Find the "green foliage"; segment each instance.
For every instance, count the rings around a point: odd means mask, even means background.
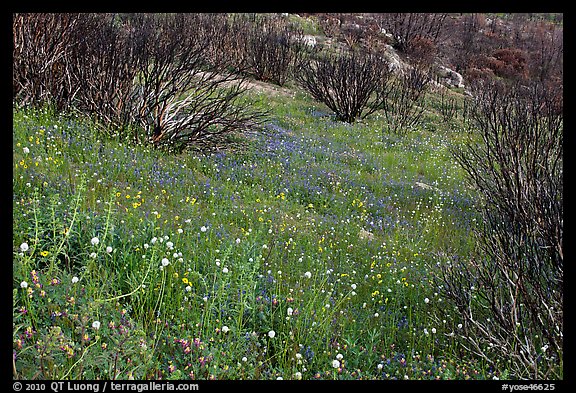
[[[244,149],[203,155],[183,154],[168,156],[154,149],[95,134],[89,121],[44,110],[14,109],[13,208],[13,325],[14,377],[25,379],[111,378],[160,379],[456,379],[504,377],[506,369],[491,369],[469,355],[453,335],[462,319],[439,295],[430,278],[440,258],[466,258],[474,247],[470,233],[476,224],[472,198],[462,186],[462,173],[448,152],[450,143],[459,139],[444,122],[432,132],[423,127],[412,130],[403,138],[382,134],[383,120],[377,115],[353,125],[335,121],[311,100],[300,94],[288,97],[260,94],[253,101],[275,115],[266,133],[243,138]]]

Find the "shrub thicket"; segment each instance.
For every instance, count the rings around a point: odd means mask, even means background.
[[[538,83],[527,86],[516,84],[509,86],[500,82],[488,82],[474,89],[474,102],[470,113],[481,138],[479,143],[470,142],[466,147],[454,150],[455,157],[467,174],[472,187],[479,192],[483,225],[477,234],[478,254],[474,259],[446,265],[439,283],[445,294],[458,308],[465,321],[465,332],[462,336],[465,347],[485,359],[491,364],[498,363],[508,368],[518,377],[541,378],[557,378],[547,365],[561,363],[563,347],[563,105],[561,89]]]

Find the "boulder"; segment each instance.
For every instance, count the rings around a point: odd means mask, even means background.
[[[359,238],[362,240],[374,240],[374,234],[373,234],[370,232],[363,229],[361,229],[359,233]]]
[[[437,67],[437,76],[441,79],[449,86],[464,88],[463,79],[461,74],[447,67],[441,65]]]

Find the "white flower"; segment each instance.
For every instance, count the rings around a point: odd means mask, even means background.
[[[177,232],[180,234],[184,233],[183,232],[183,229],[182,228],[178,228]]]
[[[222,327],[222,332],[225,333],[226,333],[230,330],[229,327],[225,325],[225,326]]]
[[[434,328],[432,328],[431,331],[434,335],[436,333],[436,329]]]
[[[429,335],[429,333],[427,329],[428,328],[424,328],[424,333],[427,335]]]
[[[377,369],[380,370],[383,368],[383,364],[381,363],[380,362],[377,366]]]
[[[28,283],[26,281],[22,281],[20,284],[21,288],[26,289],[28,287]]]
[[[226,274],[227,273],[229,272],[228,268],[224,267],[222,270],[222,272]]]
[[[277,380],[282,380],[284,379],[280,376],[275,379]]]
[[[113,250],[111,246],[107,246],[106,248],[106,252],[109,253],[111,253]]]
[[[166,246],[170,249],[174,248],[173,247],[173,242],[169,241],[166,243]]]
[[[167,258],[163,258],[161,262],[162,266],[165,267],[169,265],[170,263],[170,262]]]
[[[190,292],[192,290],[191,286],[186,286],[185,288],[186,292]]]
[[[143,249],[148,249],[149,248],[149,244],[145,243],[143,247],[145,248]]]
[[[157,239],[157,237],[153,237],[151,240],[151,243],[154,244],[156,243]]]
[[[24,252],[28,251],[29,247],[27,243],[25,242],[23,242],[20,246],[21,251]]]
[[[310,271],[308,271],[304,273],[304,276],[307,278],[311,278],[312,275]]]
[[[302,379],[302,375],[301,372],[297,372],[294,374],[294,378],[297,380],[301,380]]]
[[[27,154],[31,151],[29,149],[28,147],[24,147],[23,150],[24,153]]]
[[[357,285],[356,284],[352,284],[351,287],[354,291],[357,287]]]
[[[75,276],[72,278],[72,283],[74,284],[78,282],[79,280],[79,278]]]
[[[428,299],[430,298],[425,298],[424,301],[427,305],[428,304],[430,300]]]
[[[336,360],[331,361],[333,362],[331,363],[333,368],[339,368],[340,366],[340,361],[335,359]]]
[[[343,355],[340,353],[339,352],[336,356],[337,361],[338,360],[342,360],[343,359]]]
[[[93,251],[90,255],[91,258],[95,259],[97,256],[98,255],[94,252]]]
[[[276,334],[274,330],[270,330],[268,333],[268,335],[270,338],[274,338]]]
[[[207,231],[207,227],[205,226],[203,226],[200,228],[201,232],[206,232]]]
[[[99,240],[98,237],[93,237],[91,240],[91,244],[93,245],[97,245],[99,244]]]
[[[243,356],[245,357],[242,357],[241,361],[243,362],[247,362],[248,358],[247,360],[247,357]]]
[[[97,330],[100,328],[101,324],[99,321],[95,321],[92,323],[92,327]]]
[[[293,309],[290,307],[288,307],[287,312],[287,313],[290,317],[293,313]]]
[[[236,240],[236,244],[239,244],[241,241],[238,237]]]
[[[461,324],[459,324],[457,325],[458,329],[462,329],[463,325]]]

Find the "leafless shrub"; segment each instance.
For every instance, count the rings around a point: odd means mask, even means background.
[[[305,49],[302,30],[292,25],[284,18],[273,15],[252,15],[240,16],[239,21],[243,21],[244,27],[241,31],[243,41],[247,72],[259,80],[270,82],[283,86],[292,76],[293,69],[300,59]]]
[[[448,94],[447,89],[443,88],[440,93],[440,100],[439,107],[440,113],[442,117],[443,122],[448,122],[456,116],[458,112],[459,106],[458,108],[457,100],[453,97]]]
[[[76,44],[74,34],[80,17],[75,14],[48,14],[44,13],[24,14],[13,14],[13,98],[23,104],[30,104],[35,105],[48,102],[54,105],[60,110],[67,106],[74,97],[77,91],[68,78],[68,59],[67,55],[72,47]]]
[[[481,139],[479,143],[470,142],[467,147],[454,150],[454,155],[466,173],[471,185],[479,194],[483,224],[476,234],[478,241],[478,255],[471,260],[446,265],[437,282],[446,296],[458,309],[465,323],[465,330],[461,337],[464,347],[500,369],[507,369],[516,378],[548,379],[561,377],[558,368],[553,366],[562,363],[563,343],[563,170],[563,105],[561,89],[537,83],[529,86],[506,86],[500,82],[491,82],[474,89],[474,105],[470,110]]]
[[[342,21],[338,18],[338,14],[325,14],[318,17],[320,27],[325,35],[330,38],[335,37],[339,32]]]
[[[440,13],[385,13],[376,15],[379,20],[378,24],[392,34],[395,40],[394,46],[399,50],[403,52],[409,51],[412,44],[416,41],[413,40],[418,37],[425,38],[436,44],[442,31],[442,26],[448,14]]]
[[[396,77],[390,85],[386,95],[386,99],[382,101],[382,107],[387,123],[388,131],[397,134],[404,134],[411,128],[416,126],[419,122],[424,112],[424,98],[431,79],[429,70],[412,67]]]
[[[358,118],[363,118],[381,108],[391,73],[385,60],[377,54],[365,52],[353,51],[351,52],[329,53],[317,53],[302,63],[296,74],[296,80],[302,86],[317,100],[324,103],[335,113],[338,120],[351,123]]]
[[[20,36],[33,38],[14,38],[18,43],[22,42],[30,44],[15,46],[15,52],[24,48],[30,53],[46,53],[44,59],[61,73],[50,79],[42,74],[43,65],[27,62],[19,52],[15,65],[14,83],[15,99],[23,96],[25,100],[44,101],[45,96],[62,103],[61,108],[70,106],[77,110],[94,116],[105,123],[108,129],[114,129],[138,142],[151,140],[158,146],[169,144],[180,148],[222,139],[226,135],[257,124],[263,114],[252,110],[240,101],[244,89],[240,76],[229,71],[233,63],[219,52],[229,42],[230,26],[220,16],[207,14],[80,14],[74,16],[72,25],[68,15],[54,14],[42,19],[30,18],[34,23],[15,17],[14,30]],[[34,34],[39,22],[47,23],[53,29]],[[66,89],[55,90],[52,86],[60,82]]]

